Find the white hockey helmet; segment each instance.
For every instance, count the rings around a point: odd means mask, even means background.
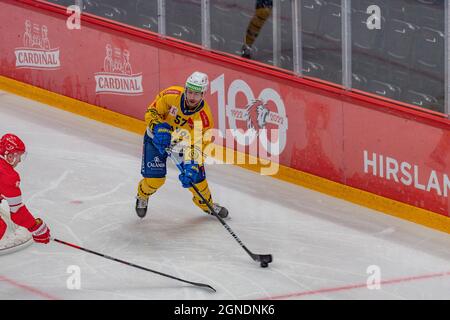
[[[186,83],[185,87],[195,92],[199,92],[204,93],[207,91],[209,82],[208,80],[208,76],[204,73],[196,71],[190,75],[187,80]]]

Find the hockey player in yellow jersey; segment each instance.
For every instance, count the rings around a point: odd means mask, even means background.
[[[188,189],[193,195],[193,202],[206,213],[210,213],[208,207],[197,194],[191,184],[195,185],[205,199],[210,202],[216,213],[223,218],[228,216],[227,209],[212,202],[212,197],[207,183],[202,153],[198,149],[204,148],[203,134],[214,126],[213,118],[208,103],[203,99],[208,87],[208,78],[206,74],[199,72],[194,72],[187,80],[184,87],[178,86],[172,86],[161,91],[149,106],[145,115],[145,120],[147,124],[147,130],[144,136],[144,141],[141,171],[143,178],[138,185],[136,205],[136,213],[141,218],[146,216],[149,198],[164,184],[167,171],[166,164],[168,155],[166,149],[181,141],[185,147],[171,156],[178,156],[181,172],[179,178],[183,187]]]

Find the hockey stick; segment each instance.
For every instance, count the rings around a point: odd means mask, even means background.
[[[193,282],[179,278],[157,271],[144,267],[125,261],[100,253],[69,243],[55,238],[51,238],[52,240],[61,244],[69,246],[101,257],[121,263],[130,266],[143,270],[147,271],[166,277],[183,282],[196,286],[200,287],[207,288],[215,292],[217,291],[210,285],[196,282]]]
[[[191,185],[202,200],[208,207],[210,211],[220,222],[239,244],[250,256],[254,261],[259,262],[260,262],[260,266],[264,268],[269,266],[267,265],[272,262],[273,259],[271,254],[256,254],[251,252],[243,243],[224,220],[216,213],[209,202],[205,199],[196,186],[192,183],[189,184]]]
[[[254,261],[259,262],[261,267],[265,268],[273,261],[272,254],[255,254],[250,251],[243,243],[240,239],[233,231],[229,226],[221,217],[217,215],[212,206],[203,196],[198,189],[192,182],[190,184],[201,199],[208,207],[212,215],[214,215],[239,244],[247,253]],[[172,144],[168,147],[164,149],[168,155],[174,163],[181,173],[183,173],[183,170],[179,161],[172,156],[173,149],[180,140],[170,143]],[[152,139],[155,135],[147,129],[147,133]],[[203,152],[202,151],[202,155],[205,156]]]
[[[225,228],[233,237],[239,244],[250,256],[255,262],[260,262],[260,266],[264,268],[269,266],[267,265],[273,261],[272,254],[255,254],[250,251],[243,243],[240,239],[233,231],[229,226],[215,211],[210,203],[203,196],[195,185],[191,181],[190,184],[201,199],[208,207],[210,213],[216,217]],[[170,147],[165,150],[169,156],[182,174],[183,170],[180,163],[172,155],[172,151]]]

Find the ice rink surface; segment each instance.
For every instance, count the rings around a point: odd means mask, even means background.
[[[215,200],[229,209],[231,217],[227,222],[249,249],[256,253],[272,253],[275,261],[265,270],[252,261],[216,218],[204,214],[191,203],[191,194],[179,184],[177,169],[170,163],[167,183],[150,199],[148,216],[141,221],[134,212],[136,186],[140,178],[141,136],[131,133],[4,92],[0,91],[0,135],[9,132],[19,135],[28,147],[28,158],[19,166],[25,203],[33,214],[44,219],[50,227],[52,236],[108,255],[192,281],[206,283],[218,289],[215,293],[124,265],[53,242],[47,245],[34,244],[21,251],[0,257],[0,299],[194,299],[450,299],[450,236],[415,224],[278,180],[229,165],[211,165],[207,167],[207,177]],[[74,289],[74,270],[80,270],[80,289]],[[378,274],[380,278],[379,286],[371,280]]]

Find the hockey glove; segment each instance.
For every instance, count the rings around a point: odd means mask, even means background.
[[[179,176],[179,180],[181,181],[183,188],[191,188],[192,184],[196,184],[204,179],[204,172],[196,162],[187,162],[182,164],[183,171]]]
[[[163,155],[166,153],[165,149],[169,147],[171,143],[171,128],[169,124],[164,122],[162,123],[156,124],[153,129],[153,143],[160,153]]]
[[[32,234],[33,240],[38,243],[43,243],[47,244],[50,240],[50,231],[46,224],[39,218],[37,218],[34,226],[28,229]]]

